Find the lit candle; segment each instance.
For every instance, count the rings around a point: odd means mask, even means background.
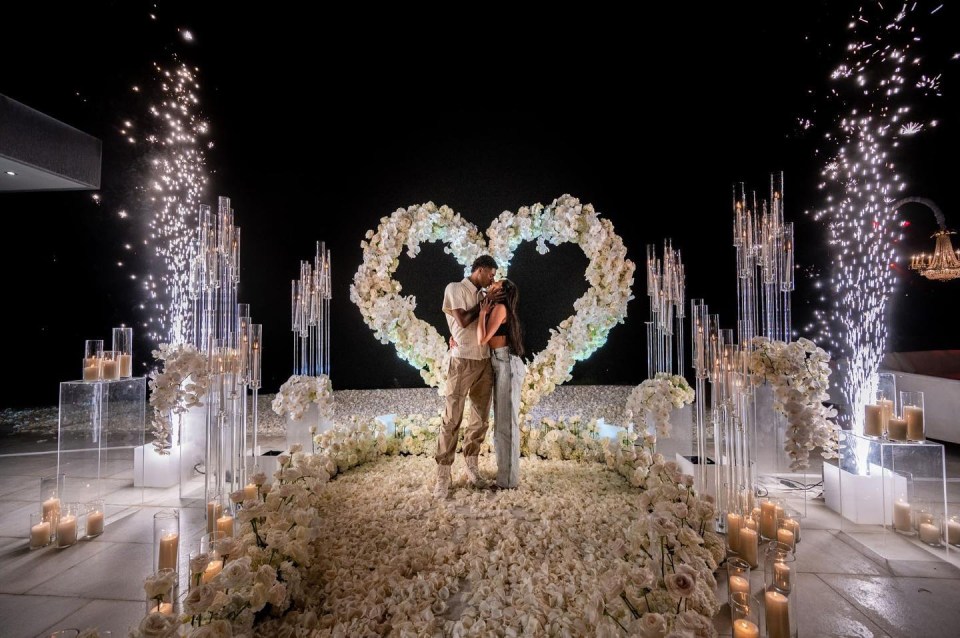
[[[924,440],[924,415],[923,408],[917,406],[909,405],[903,407],[903,416],[907,426],[906,435],[906,439],[914,441],[920,441]]]
[[[217,527],[217,531],[222,532],[225,537],[233,537],[234,517],[228,514],[226,514],[217,519],[216,523]]]
[[[934,520],[934,517],[932,513],[926,510],[921,510],[916,513],[916,518],[915,525],[918,530],[919,526],[925,523],[932,524]]]
[[[57,525],[57,531],[58,547],[64,547],[75,544],[77,540],[77,521],[76,516],[68,514],[60,519]]]
[[[776,513],[777,505],[769,501],[761,503],[760,528],[761,533],[764,538],[771,539],[776,538],[776,533],[777,529],[776,522]]]
[[[774,586],[778,589],[783,592],[789,593],[792,589],[791,584],[791,568],[787,564],[780,562],[774,562]]]
[[[102,378],[106,380],[114,380],[119,378],[119,368],[118,361],[111,359],[105,359],[102,360]]]
[[[888,438],[892,441],[907,441],[907,422],[903,419],[891,416],[888,422]]]
[[[731,551],[735,552],[739,552],[739,533],[741,526],[742,517],[738,514],[734,513],[727,513],[727,532],[728,544]]]
[[[30,546],[32,548],[44,547],[50,543],[51,537],[51,523],[47,521],[41,521],[41,522],[31,527]]]
[[[207,532],[210,533],[216,531],[216,526],[217,520],[222,514],[222,505],[215,501],[210,501],[207,506]]]
[[[800,542],[800,526],[799,521],[791,518],[784,519],[783,526],[793,532],[794,536],[794,542]]]
[[[158,565],[158,571],[167,568],[177,571],[177,560],[179,536],[176,532],[171,532],[161,536],[159,548]]]
[[[960,521],[953,519],[947,521],[946,531],[948,544],[956,545],[960,545]]]
[[[83,367],[82,380],[85,381],[97,381],[100,377],[100,364],[98,359],[94,358],[85,358]]]
[[[119,375],[123,378],[127,378],[132,376],[132,355],[128,354],[119,354]]]
[[[877,402],[881,408],[881,424],[884,432],[887,432],[888,428],[889,420],[893,415],[893,402],[889,399],[881,399]]]
[[[204,571],[200,582],[203,584],[209,583],[216,575],[222,571],[223,565],[223,560],[214,560],[209,562],[208,566]]]
[[[768,591],[765,595],[765,601],[767,632],[769,638],[790,638],[790,629],[789,602],[786,596],[776,591]]]
[[[757,517],[748,517],[742,520],[741,530],[745,527],[752,530],[756,531],[758,530]]]
[[[882,409],[880,405],[876,404],[866,404],[865,408],[864,435],[877,437],[881,436],[883,431],[882,414]]]
[[[93,511],[88,514],[87,519],[86,530],[87,536],[96,536],[103,533],[104,525],[104,515],[102,511]]]
[[[244,487],[244,500],[257,500],[257,486],[251,482]]]
[[[733,638],[759,638],[759,629],[755,623],[745,619],[738,619],[733,624]]]
[[[173,615],[173,603],[160,603],[160,604],[151,608],[149,613],[155,613],[157,612],[168,615]]]
[[[740,592],[745,593],[749,595],[750,591],[750,584],[748,578],[738,575],[731,575],[728,580],[728,585],[729,595]]]
[[[60,499],[56,497],[51,497],[43,502],[42,507],[42,517],[44,521],[55,522],[58,517],[59,519],[60,511]]]
[[[909,503],[901,500],[894,503],[894,508],[893,517],[895,530],[903,532],[909,532],[912,530],[911,519],[911,507]]]
[[[931,545],[939,545],[941,537],[939,528],[933,524],[929,523],[922,523],[919,527],[919,536],[921,541]]]
[[[792,531],[784,528],[777,529],[777,541],[784,544],[789,546],[791,549],[795,549],[794,535]]]
[[[756,568],[758,565],[758,536],[756,530],[748,528],[740,528],[740,555],[751,567]]]

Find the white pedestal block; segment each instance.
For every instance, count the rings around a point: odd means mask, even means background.
[[[137,446],[134,450],[134,487],[168,488],[178,484],[179,480],[180,446],[175,446],[170,449],[170,455],[160,455],[152,445]]]
[[[824,463],[823,469],[825,505],[853,523],[879,525],[892,523],[892,508],[888,506],[886,510],[886,521],[884,521],[884,494],[885,488],[896,493],[906,492],[907,486],[907,478],[883,469],[874,464],[870,464],[870,475],[854,474],[831,463]],[[884,480],[888,481],[884,487]]]

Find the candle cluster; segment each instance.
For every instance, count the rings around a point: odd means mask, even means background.
[[[123,378],[131,378],[133,366],[132,355],[132,328],[119,327],[113,329],[113,350],[104,350],[104,340],[86,340],[85,345],[85,351],[82,370],[82,380],[87,382],[117,380]]]
[[[80,538],[90,538],[101,535],[104,530],[104,502],[99,500],[88,503],[62,503],[58,490],[46,493],[47,498],[42,500],[39,511],[30,514],[29,548],[34,549],[45,547],[55,543],[55,547],[62,548],[73,546]]]
[[[892,442],[921,442],[925,441],[924,426],[924,413],[923,392],[901,392],[900,409],[898,413],[896,403],[883,392],[878,392],[878,397],[875,403],[869,403],[864,406],[863,434],[867,436],[886,439]]]

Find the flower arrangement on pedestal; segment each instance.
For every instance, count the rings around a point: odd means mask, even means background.
[[[631,421],[638,420],[642,417],[651,419],[655,425],[658,436],[666,438],[671,434],[670,412],[674,409],[678,409],[695,401],[695,393],[684,377],[661,372],[652,379],[645,380],[631,391],[626,404],[626,415]]]
[[[153,351],[154,358],[162,362],[162,369],[151,371],[149,385],[151,392],[149,402],[153,409],[152,425],[155,438],[153,445],[158,453],[162,455],[168,454],[171,446],[171,422],[174,415],[180,416],[190,408],[202,405],[201,399],[206,395],[209,387],[209,367],[207,357],[190,344],[161,344],[158,350]]]
[[[798,470],[809,467],[809,452],[820,446],[824,458],[836,458],[838,442],[838,426],[830,420],[837,415],[836,410],[823,405],[830,398],[827,392],[829,385],[829,355],[810,340],[804,338],[788,343],[770,340],[764,337],[756,337],[753,341],[754,348],[749,357],[749,367],[755,386],[768,382],[772,385],[775,409],[786,417],[788,426],[786,434],[785,450],[791,458],[791,469]]]
[[[294,420],[300,420],[313,403],[318,406],[319,417],[320,421],[331,420],[334,415],[334,406],[332,385],[327,375],[313,376],[307,376],[293,375],[282,385],[272,403],[272,408],[275,413],[281,416],[286,416]]]
[[[574,303],[575,313],[553,329],[547,346],[528,365],[522,388],[520,412],[523,417],[546,395],[568,380],[575,361],[585,360],[604,343],[612,327],[625,319],[633,281],[634,264],[626,258],[626,248],[609,220],[601,218],[591,204],[583,204],[572,196],[564,195],[545,207],[539,204],[522,208],[516,213],[505,211],[490,225],[488,247],[478,229],[447,206],[436,207],[432,202],[395,211],[391,216],[382,218],[376,232],[369,230],[362,244],[363,261],[354,278],[350,293],[364,320],[381,342],[394,344],[400,357],[418,369],[427,385],[444,388],[448,357],[447,341],[433,326],[415,316],[416,302],[414,297],[400,295],[402,287],[393,277],[405,245],[408,257],[415,258],[422,243],[440,241],[448,245],[443,249],[467,269],[475,258],[486,251],[497,260],[499,276],[505,276],[515,251],[521,242],[534,241],[541,255],[549,251],[548,246],[571,242],[579,245],[589,261],[584,277],[590,285],[586,293]]]

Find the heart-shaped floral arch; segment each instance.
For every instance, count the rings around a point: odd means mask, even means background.
[[[499,263],[498,275],[505,276],[515,251],[522,241],[536,241],[538,253],[548,253],[548,244],[577,243],[589,261],[584,277],[591,286],[574,304],[575,313],[553,328],[546,348],[528,362],[522,392],[520,414],[525,415],[558,385],[570,380],[574,362],[586,359],[604,343],[612,327],[626,318],[635,264],[626,258],[626,248],[609,220],[601,218],[590,204],[583,205],[575,198],[566,194],[545,207],[540,204],[522,208],[516,213],[505,211],[488,227],[489,244],[477,228],[447,206],[436,207],[432,202],[395,211],[391,216],[381,218],[377,231],[368,231],[362,243],[363,261],[350,288],[351,299],[359,308],[364,320],[382,343],[393,343],[400,357],[419,370],[425,382],[432,386],[444,388],[449,355],[447,340],[431,325],[415,316],[416,298],[399,294],[402,287],[393,277],[405,246],[409,257],[415,258],[423,242],[445,242],[444,252],[452,255],[464,268],[467,275],[474,259],[487,252]]]

